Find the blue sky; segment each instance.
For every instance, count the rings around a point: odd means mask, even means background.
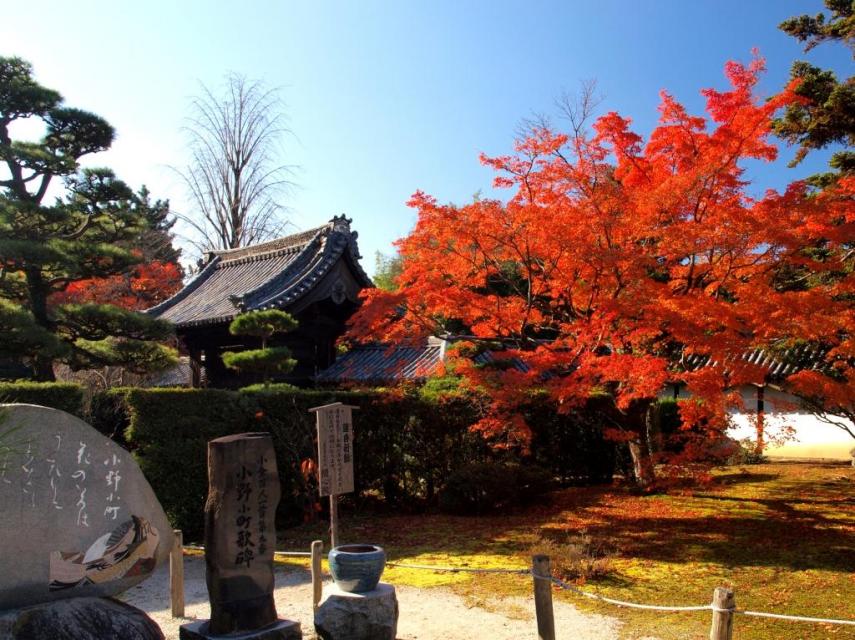
[[[555,114],[554,99],[583,79],[595,78],[605,99],[601,107],[633,118],[636,130],[645,134],[655,125],[659,91],[666,88],[696,113],[704,107],[698,91],[707,86],[725,87],[722,68],[727,59],[749,60],[753,46],[768,60],[762,91],[768,96],[785,84],[791,62],[798,57],[851,76],[851,58],[841,45],[824,45],[805,55],[795,41],[775,28],[784,17],[823,10],[820,2],[758,1],[681,2],[658,0],[610,2],[474,2],[240,2],[189,1],[103,2],[98,1],[8,3],[0,23],[0,55],[18,55],[30,61],[40,82],[61,92],[69,104],[96,112],[117,127],[115,147],[88,163],[109,166],[134,186],[145,183],[156,197],[169,197],[176,211],[189,212],[183,189],[167,167],[183,163],[185,150],[180,130],[200,81],[213,86],[230,70],[281,88],[294,137],[285,141],[283,162],[295,166],[297,187],[287,200],[294,229],[311,228],[342,212],[354,219],[367,271],[373,272],[375,251],[392,253],[391,241],[407,233],[416,218],[404,202],[418,188],[444,201],[465,202],[479,191],[490,193],[491,172],[478,163],[479,152],[495,155],[510,151],[518,123],[535,113]],[[823,167],[819,155],[793,170],[785,162],[749,168],[757,190],[776,188]]]

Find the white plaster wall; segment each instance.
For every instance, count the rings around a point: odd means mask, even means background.
[[[811,414],[803,412],[796,397],[778,390],[766,387],[764,391],[764,431],[767,444],[764,450],[766,456],[785,458],[821,458],[847,460],[851,458],[849,451],[855,447],[855,440],[841,428],[832,425]],[[728,435],[738,440],[756,439],[756,427],[757,389],[751,385],[740,389],[745,410],[731,410],[733,428],[728,431]],[[669,387],[660,395],[664,398],[673,398],[673,388]],[[850,429],[855,430],[851,422],[841,418],[833,418],[849,425]],[[682,388],[679,397],[689,397]]]

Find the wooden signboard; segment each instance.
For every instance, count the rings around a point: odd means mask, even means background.
[[[337,517],[337,496],[354,491],[352,412],[356,407],[339,403],[333,403],[308,410],[316,414],[318,446],[318,479],[320,496],[330,496],[331,535],[333,548],[338,545]]]
[[[318,476],[320,496],[338,495],[354,491],[352,420],[352,406],[336,403],[311,409],[317,416],[318,456]]]

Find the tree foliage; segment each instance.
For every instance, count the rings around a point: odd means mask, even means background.
[[[794,93],[804,99],[788,104],[782,116],[775,123],[775,133],[792,144],[798,145],[799,149],[791,165],[796,165],[812,150],[825,148],[833,144],[843,145],[843,149],[835,152],[830,161],[831,172],[812,177],[812,183],[819,187],[829,184],[841,175],[855,175],[855,153],[851,150],[855,142],[855,77],[851,76],[843,81],[839,81],[833,71],[821,69],[804,61],[797,61],[791,67],[791,79],[799,81]],[[803,42],[807,52],[823,42],[839,42],[849,47],[855,58],[855,10],[850,0],[826,0],[825,4],[832,14],[829,20],[821,13],[815,16],[803,15],[786,20],[779,26],[783,31]]]
[[[60,93],[37,84],[29,64],[18,58],[0,58],[0,217],[0,319],[5,334],[16,336],[2,346],[5,354],[30,361],[39,379],[53,380],[53,361],[63,361],[75,368],[119,363],[139,372],[162,367],[173,359],[173,351],[148,341],[165,339],[171,334],[169,324],[105,304],[55,304],[52,299],[80,281],[106,278],[129,273],[141,259],[130,247],[147,235],[163,229],[166,203],[151,202],[145,189],[135,193],[107,168],[78,169],[80,157],[110,148],[115,133],[110,125],[97,115],[64,105]],[[11,139],[13,123],[26,119],[42,121],[45,134],[37,141]],[[44,201],[54,180],[64,180],[65,194],[50,205]]]
[[[734,390],[739,384],[763,382],[766,371],[741,359],[748,348],[822,340],[827,360],[847,381],[853,379],[853,253],[839,250],[852,240],[855,224],[852,197],[855,180],[847,178],[816,195],[805,182],[794,182],[786,190],[752,198],[742,167],[747,159],[775,160],[776,148],[769,140],[776,112],[800,101],[795,84],[768,100],[759,100],[753,91],[764,64],[756,59],[749,66],[727,63],[728,90],[705,89],[707,117],[692,115],[667,92],[661,95],[659,124],[646,139],[632,131],[629,120],[613,112],[598,118],[590,135],[577,126],[569,136],[538,125],[517,142],[514,154],[481,159],[499,173],[494,184],[512,190],[508,201],[481,199],[463,206],[445,205],[418,191],[409,203],[419,213],[415,229],[397,244],[404,262],[397,291],[366,290],[364,304],[351,323],[353,338],[396,340],[447,333],[468,334],[453,364],[468,384],[490,394],[492,411],[474,427],[503,446],[526,446],[531,434],[519,408],[539,394],[548,394],[567,412],[596,395],[607,394],[620,412],[608,432],[635,447],[636,474],[648,483],[653,467],[644,451],[650,408],[667,380],[685,382],[693,398],[680,402],[683,442],[680,463],[703,459],[728,425],[727,405],[740,402]],[[779,286],[782,278],[798,269],[839,275],[803,289]],[[704,356],[717,366],[682,367],[688,356]],[[476,364],[470,356],[489,348],[493,352],[488,364]],[[825,388],[839,383],[825,377]]]
[[[236,74],[226,76],[222,92],[217,94],[203,84],[200,95],[192,100],[191,115],[185,128],[191,161],[183,168],[177,170],[189,192],[194,210],[181,217],[194,230],[190,241],[201,251],[237,248],[257,243],[280,235],[287,222],[283,219],[284,209],[280,201],[290,186],[289,167],[279,161],[281,140],[288,132],[277,89],[267,89],[260,81],[253,81]]]
[[[223,352],[222,357],[225,366],[243,372],[258,373],[262,374],[265,386],[269,385],[271,376],[275,374],[285,374],[291,371],[297,364],[287,347],[268,347],[267,343],[274,335],[290,332],[297,328],[298,323],[289,313],[273,309],[247,312],[238,316],[230,323],[229,331],[232,335],[247,336],[260,338],[261,348],[236,352]]]
[[[396,280],[402,270],[402,261],[399,255],[388,256],[378,251],[375,255],[375,272],[372,280],[377,288],[387,291],[392,292],[397,289],[397,284]]]

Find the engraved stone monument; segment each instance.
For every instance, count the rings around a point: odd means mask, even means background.
[[[159,628],[143,611],[109,599],[147,578],[161,561],[167,558],[173,541],[171,527],[154,493],[130,454],[81,420],[63,411],[34,405],[0,405],[0,534],[4,547],[0,557],[0,640],[65,637],[103,640],[132,637],[149,640],[164,638]]]
[[[130,454],[77,417],[58,410],[34,405],[0,405],[3,437],[0,447],[0,534],[4,550],[0,555],[0,610],[73,597],[99,597],[117,595],[148,577],[158,563],[166,559],[172,544],[172,529],[153,491]]]
[[[280,487],[272,440],[268,433],[243,433],[215,439],[208,443],[208,469],[209,491],[205,509],[205,553],[207,572],[206,576],[211,608],[211,619],[181,626],[180,639],[209,639],[239,635],[241,639],[286,640],[302,638],[299,623],[278,619],[274,601],[273,557],[276,540],[274,521],[275,511],[280,498]]]

